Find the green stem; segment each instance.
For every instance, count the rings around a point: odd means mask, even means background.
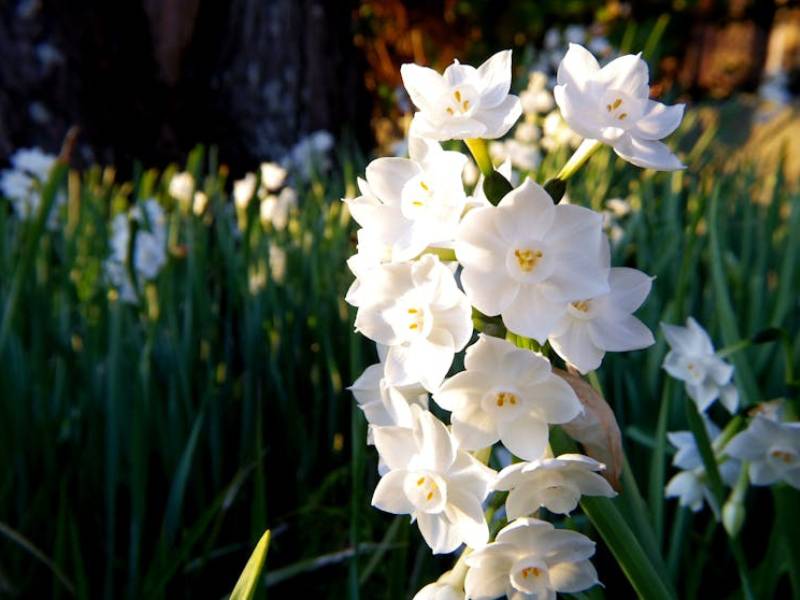
[[[558,179],[562,181],[566,181],[576,173],[602,145],[602,141],[591,139],[584,139],[579,146],[558,173],[554,179]]]
[[[440,260],[448,262],[457,260],[457,258],[454,250],[449,248],[440,248],[431,246],[422,251],[415,259],[416,260],[427,254],[435,255],[440,258]]]
[[[484,177],[488,177],[494,170],[489,154],[487,145],[485,140],[480,138],[471,138],[463,140],[464,141],[471,153]]]

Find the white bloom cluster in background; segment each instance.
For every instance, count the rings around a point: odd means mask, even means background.
[[[723,485],[734,489],[727,504],[729,511],[727,515],[714,496],[695,433],[690,431],[670,432],[667,438],[677,450],[672,464],[681,470],[671,478],[665,489],[665,496],[678,498],[680,505],[697,512],[707,503],[733,536],[741,526],[741,519],[729,515],[744,514],[742,499],[746,485],[767,486],[782,482],[800,490],[800,422],[791,420],[782,399],[762,403],[750,412],[750,420],[730,419],[722,432],[707,413],[717,399],[728,414],[735,415],[739,406],[739,394],[734,382],[734,367],[715,352],[711,338],[694,318],[688,317],[685,327],[662,323],[661,327],[670,348],[663,362],[663,369],[672,377],[684,383],[688,398],[694,402],[704,422],[715,465]]]
[[[345,299],[356,308],[355,329],[376,343],[380,361],[367,369],[350,388],[370,425],[367,440],[378,449],[380,479],[371,502],[389,513],[410,515],[433,553],[449,553],[466,544],[469,548],[452,572],[422,589],[416,598],[542,598],[585,590],[599,581],[590,561],[595,544],[578,532],[563,530],[537,518],[542,507],[554,514],[570,514],[584,495],[610,497],[616,494],[604,476],[604,464],[580,454],[552,455],[549,444],[550,425],[569,424],[585,415],[584,405],[569,380],[554,371],[550,358],[557,354],[567,366],[585,374],[599,367],[606,353],[641,349],[654,343],[652,333],[633,315],[649,294],[652,278],[632,268],[612,268],[602,215],[580,206],[555,203],[545,189],[530,179],[504,192],[488,191],[483,182],[511,177],[511,160],[495,174],[486,163],[487,141],[501,137],[517,122],[526,103],[538,110],[555,106],[540,81],[521,99],[510,94],[511,51],[497,53],[477,69],[455,62],[442,75],[429,68],[405,64],[400,73],[416,109],[408,142],[410,158],[378,158],[368,165],[358,198],[344,200],[358,225],[356,254],[347,261],[355,279]],[[472,198],[463,190],[467,156],[441,148],[439,141],[464,139],[483,170]],[[498,473],[489,466],[494,448],[520,459]],[[505,509],[490,524],[484,511],[487,502],[501,502],[506,491]],[[482,332],[474,343],[473,327],[483,330],[488,322],[508,334]],[[464,370],[449,376],[458,353],[464,351]],[[430,400],[450,415],[444,422],[432,410]],[[494,540],[489,525],[503,526]]]
[[[288,173],[286,169],[277,163],[265,162],[260,165],[259,173],[248,173],[241,179],[234,181],[233,192],[234,205],[240,229],[246,228],[248,210],[251,202],[257,199],[259,203],[258,212],[260,221],[265,228],[270,226],[278,230],[284,230],[288,224],[290,213],[298,206],[298,198],[296,190],[286,184]]]
[[[117,214],[111,222],[110,253],[104,264],[105,275],[109,282],[117,291],[121,300],[130,303],[138,303],[145,282],[154,280],[167,262],[167,227],[166,216],[160,204],[155,199],[148,199],[136,205],[127,213]]]
[[[11,202],[17,218],[22,221],[28,221],[37,217],[42,200],[42,191],[49,178],[57,157],[46,153],[37,148],[17,150],[10,158],[11,168],[3,171],[0,175],[0,194]],[[59,190],[56,195],[46,221],[46,226],[52,230],[57,228],[59,212],[66,201],[66,195]]]

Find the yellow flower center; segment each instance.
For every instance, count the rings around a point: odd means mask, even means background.
[[[618,97],[611,103],[606,105],[606,108],[609,113],[613,113],[614,111],[618,111],[623,104],[622,98]],[[622,121],[626,119],[629,113],[626,112],[618,112],[615,116],[618,120]]]
[[[540,250],[520,249],[516,249],[514,252],[519,268],[524,272],[531,272],[536,266],[543,256],[543,254]]]
[[[446,108],[446,112],[451,116],[456,114],[457,112],[462,114],[467,112],[471,106],[470,100],[464,99],[460,90],[456,90],[453,92],[454,106],[450,106]]]
[[[498,392],[496,395],[496,405],[501,408],[507,405],[513,406],[518,403],[518,399],[516,395],[510,392]]]
[[[588,312],[590,305],[590,300],[584,300],[580,301],[572,302],[572,306],[577,310],[584,313]]]
[[[782,461],[786,464],[790,464],[794,462],[795,458],[792,453],[780,450],[774,450],[770,453],[773,457]]]
[[[528,578],[529,576],[538,577],[541,575],[541,570],[537,567],[526,567],[521,572],[523,578]]]

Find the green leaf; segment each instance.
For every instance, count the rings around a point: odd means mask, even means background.
[[[496,205],[501,201],[503,197],[513,189],[511,184],[502,174],[494,169],[490,174],[485,177],[483,184],[484,193],[491,204]]]
[[[777,485],[772,488],[778,528],[781,533],[790,575],[794,599],[800,598],[800,515],[798,515],[797,508],[800,504],[800,492],[785,485]],[[777,568],[776,564],[773,568]]]
[[[260,575],[264,565],[268,549],[270,537],[270,531],[268,528],[264,533],[256,546],[238,580],[230,596],[230,600],[252,600],[255,594]]]

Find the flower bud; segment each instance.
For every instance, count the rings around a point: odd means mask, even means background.
[[[722,521],[725,529],[731,538],[735,538],[741,530],[746,514],[745,506],[737,499],[731,498],[724,504],[722,512]]]

